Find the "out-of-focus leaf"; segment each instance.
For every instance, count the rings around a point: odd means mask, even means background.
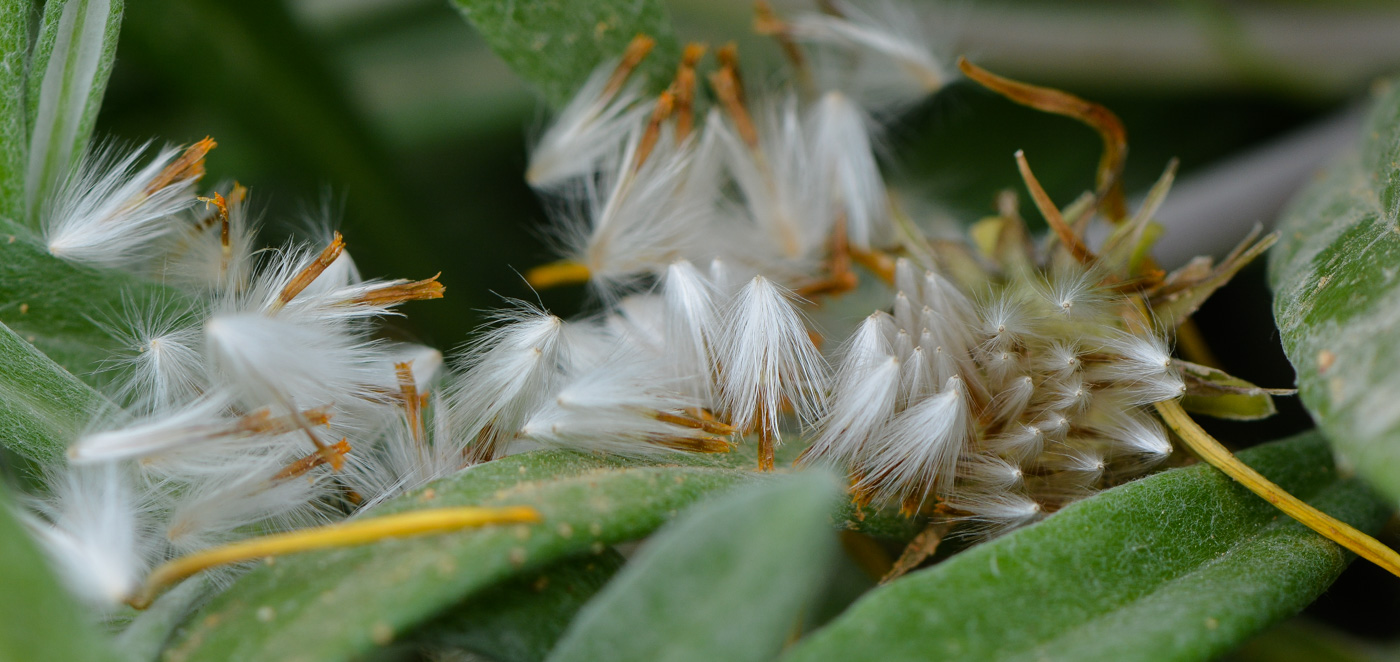
[[[711,456],[677,455],[674,465],[658,466],[559,452],[532,452],[482,464],[375,508],[374,515],[432,507],[530,505],[542,512],[542,523],[386,541],[372,545],[290,556],[253,570],[195,614],[175,639],[170,655],[175,659],[198,660],[268,659],[293,660],[344,659],[390,642],[490,586],[573,555],[604,552],[609,544],[645,537],[685,507],[717,491],[764,476],[753,472],[753,452]],[[837,526],[891,534],[912,526],[897,516],[871,512],[857,523],[848,507],[837,512]],[[272,608],[275,618],[259,618],[262,607]]]
[[[696,507],[657,534],[598,596],[586,606],[549,659],[553,662],[608,660],[627,662],[724,660],[734,662],[771,660],[781,649],[807,604],[818,594],[837,545],[827,520],[839,492],[831,476],[816,471],[758,484]]]
[[[1400,321],[1400,130],[1400,85],[1386,83],[1360,137],[1360,147],[1333,164],[1325,175],[1298,195],[1280,222],[1281,242],[1270,258],[1269,278],[1275,294],[1274,311],[1284,348],[1296,371],[1301,400],[1344,457],[1366,478],[1392,498],[1400,498],[1400,368],[1400,336],[1395,332]]]
[[[1272,623],[1299,611],[1325,590],[1353,557],[1340,547],[1278,513],[1273,506],[1209,466],[1177,469],[1118,487],[1068,507],[1044,521],[964,552],[949,560],[876,589],[828,626],[808,638],[782,660],[1014,660],[1205,660],[1225,652]],[[1325,440],[1312,433],[1240,453],[1242,459],[1294,494],[1365,530],[1377,530],[1389,511],[1359,480],[1338,478]]]
[[[5,325],[0,323],[0,446],[35,465],[49,465],[61,459],[67,446],[82,430],[89,418],[109,405],[102,396],[41,353]]]
[[[499,662],[534,662],[545,658],[582,607],[613,577],[624,561],[619,553],[609,551],[602,554],[564,560],[533,573],[525,573],[482,592],[423,627],[412,636],[409,644],[465,649]]]
[[[520,75],[538,87],[552,106],[560,108],[600,62],[620,55],[634,35],[644,33],[656,39],[656,46],[639,71],[655,82],[669,81],[679,53],[669,16],[659,0],[592,0],[588,2],[565,0],[518,0],[514,2],[500,2],[496,0],[453,0],[460,11],[482,34],[494,51]]]
[[[1274,389],[1262,388],[1218,369],[1185,361],[1175,361],[1186,380],[1187,390],[1181,406],[1190,412],[1231,420],[1257,420],[1277,414],[1272,395],[1292,395],[1294,391],[1287,389]]]
[[[1380,662],[1397,659],[1398,650],[1393,645],[1377,644],[1309,620],[1304,616],[1283,623],[1256,636],[1225,658],[1225,662]]]
[[[117,47],[117,38],[123,14],[123,0],[49,0],[45,5],[42,23],[33,54],[27,80],[26,114],[30,137],[25,179],[25,207],[29,223],[36,222],[43,206],[84,153],[100,106]]]
[[[46,560],[32,542],[29,534],[11,512],[13,505],[0,486],[0,596],[0,619],[4,632],[0,639],[0,659],[17,661],[66,660],[101,662],[121,659],[111,650],[111,646],[85,618],[88,612],[74,601],[67,590],[50,571]]]
[[[73,264],[54,257],[26,230],[0,221],[0,320],[69,371],[90,383],[96,383],[95,371],[101,367],[101,362],[111,357],[117,341],[102,326],[128,304],[139,309],[154,302],[173,301],[181,295],[175,290],[120,272]]]
[[[21,221],[24,211],[24,180],[27,161],[29,136],[26,105],[27,77],[27,56],[30,45],[30,19],[34,8],[31,0],[0,0],[0,218],[15,222]]]
[[[156,662],[161,659],[161,651],[173,633],[189,615],[213,590],[212,583],[199,576],[183,583],[162,596],[144,611],[137,613],[116,637],[115,646],[129,660]]]

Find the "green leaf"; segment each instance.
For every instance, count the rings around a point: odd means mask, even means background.
[[[61,460],[68,445],[82,430],[92,417],[110,405],[102,396],[46,357],[4,324],[0,324],[0,446],[36,466],[50,465]]]
[[[129,660],[146,660],[153,662],[161,659],[161,652],[173,633],[214,588],[211,582],[202,577],[197,577],[183,583],[159,598],[149,608],[136,614],[116,638],[115,645]]]
[[[620,554],[609,550],[603,554],[563,560],[534,573],[525,573],[480,593],[418,630],[407,644],[413,647],[427,646],[465,649],[499,662],[535,662],[544,659],[582,607],[613,577],[624,561]]]
[[[30,45],[30,20],[34,8],[30,0],[0,0],[0,220],[21,221],[24,210],[24,179],[27,161],[29,135],[26,104],[27,57]]]
[[[99,662],[120,659],[110,651],[110,644],[86,618],[87,610],[78,605],[50,571],[46,560],[32,542],[29,534],[12,513],[12,502],[0,486],[0,596],[0,622],[5,630],[0,639],[0,660],[79,660]]]
[[[480,32],[493,50],[521,76],[539,88],[549,103],[556,108],[562,107],[597,65],[607,59],[619,56],[633,37],[641,32],[657,40],[656,47],[638,71],[659,87],[670,81],[680,54],[667,11],[659,0],[518,0],[512,3],[493,0],[453,0],[458,9]]]
[[[139,310],[156,302],[172,302],[183,296],[173,289],[152,283],[123,272],[97,269],[54,258],[28,231],[0,222],[0,320],[63,367],[93,385],[100,382],[95,372],[117,347],[116,341],[102,325],[129,304]]]
[[[26,105],[27,124],[30,129],[29,156],[25,178],[25,205],[28,222],[35,224],[43,206],[84,153],[100,106],[115,55],[123,8],[123,0],[49,0],[46,4],[40,31],[29,69]]]
[[[541,511],[543,523],[386,541],[372,545],[290,556],[253,570],[199,611],[175,638],[171,654],[178,659],[201,660],[248,659],[345,659],[403,636],[445,610],[506,579],[579,554],[602,554],[610,544],[643,538],[687,506],[719,490],[766,476],[754,473],[752,450],[718,455],[675,455],[674,465],[660,466],[560,452],[531,452],[479,465],[381,505],[370,516],[432,507],[530,505]],[[836,515],[837,526],[888,536],[909,536],[919,525],[887,511],[864,513],[863,521],[846,505]],[[276,618],[259,618],[258,610],[271,607]],[[788,459],[801,449],[794,444],[783,449]],[[331,619],[326,611],[340,605],[354,605],[354,609],[337,609]]]
[[[773,659],[802,618],[804,609],[819,592],[837,546],[827,519],[840,492],[830,474],[808,472],[756,485],[693,508],[650,540],[611,584],[583,610],[550,658],[551,662],[689,660],[761,661]]]
[[[1227,662],[1380,662],[1400,659],[1400,650],[1392,643],[1378,643],[1314,622],[1305,617],[1299,617],[1282,623],[1259,635],[1231,653]]]
[[[467,533],[385,541],[374,545],[288,557],[250,572],[196,615],[172,648],[176,657],[194,660],[241,659],[343,659],[386,643],[469,596],[507,578],[565,557],[591,551],[602,553],[610,543],[640,537],[661,524],[671,510],[681,508],[713,490],[746,479],[745,473],[728,469],[663,468],[643,467],[609,470],[605,461],[564,453],[532,453],[480,465],[375,509],[376,516],[430,506],[529,504],[540,508],[545,522],[535,526],[496,527]],[[257,611],[264,606],[275,610],[273,619],[259,619]],[[339,605],[353,605],[354,609],[336,609],[332,619],[328,610]]]
[[[1206,660],[1223,653],[1274,622],[1299,611],[1325,590],[1353,557],[1338,546],[1279,513],[1273,507],[1209,466],[1173,470],[1127,484],[1074,504],[1042,522],[964,552],[943,563],[874,590],[826,628],[805,639],[783,662],[814,660]],[[1243,452],[1241,458],[1292,493],[1363,529],[1377,531],[1389,512],[1358,480],[1339,478],[1330,461],[1330,451],[1321,436],[1312,433]]]
[[[1296,371],[1301,399],[1344,458],[1374,485],[1393,498],[1400,498],[1400,409],[1394,405],[1400,396],[1400,337],[1394,332],[1400,317],[1400,127],[1400,89],[1393,82],[1385,85],[1361,135],[1360,146],[1330,167],[1326,174],[1298,195],[1280,222],[1281,240],[1270,259],[1269,279],[1275,293],[1274,311],[1283,346]]]

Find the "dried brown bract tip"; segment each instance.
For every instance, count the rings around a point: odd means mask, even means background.
[[[694,118],[694,105],[697,81],[695,68],[708,49],[706,44],[698,42],[689,42],[684,50],[676,76],[671,88],[675,96],[675,122],[677,143],[686,139],[693,130]]]
[[[643,34],[637,34],[628,45],[619,63],[604,88],[603,97],[610,97],[618,92],[631,74],[649,54],[655,46],[655,40],[650,36]]]
[[[759,136],[751,115],[743,102],[743,96],[736,69],[728,64],[723,64],[720,69],[712,73],[709,78],[712,88],[745,144],[752,149],[757,149],[759,145]]]
[[[342,439],[324,450],[320,450],[297,459],[276,473],[272,478],[273,482],[285,480],[301,476],[318,467],[332,462],[329,458],[333,456],[339,459],[339,463],[343,464],[344,456],[348,454],[351,449],[347,439]]]
[[[145,192],[148,196],[177,181],[187,179],[197,179],[203,176],[205,155],[218,145],[211,137],[207,136],[189,147],[176,159],[169,164],[146,186]]]
[[[316,257],[285,285],[271,306],[269,312],[276,312],[290,302],[307,287],[344,253],[345,243],[341,233],[335,232],[331,241]]]
[[[755,11],[753,29],[759,34],[772,37],[776,41],[795,72],[800,86],[805,90],[811,90],[813,86],[811,73],[803,50],[792,37],[790,26],[780,18],[769,3],[764,0],[758,0],[755,4]]]
[[[736,42],[730,41],[716,51],[716,59],[721,69],[729,69],[734,80],[733,85],[735,96],[741,104],[746,103],[746,94],[739,64],[738,47]]]
[[[391,284],[368,290],[348,301],[346,305],[366,305],[374,307],[389,307],[410,301],[440,299],[445,295],[445,288],[438,280],[440,273],[422,280]]]
[[[640,170],[650,156],[659,139],[662,125],[672,114],[675,107],[675,95],[669,90],[660,94],[655,103],[653,112],[641,138],[638,143],[636,156],[634,160],[633,169],[634,173]]]

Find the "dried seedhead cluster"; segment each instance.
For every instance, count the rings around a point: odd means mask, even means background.
[[[747,85],[733,45],[718,49],[711,66],[701,45],[686,47],[670,87],[655,96],[634,72],[654,43],[640,35],[617,60],[601,64],[534,146],[526,178],[557,212],[554,236],[563,259],[529,272],[535,287],[587,281],[600,310],[570,322],[515,301],[446,368],[436,349],[382,339],[374,323],[405,302],[443,296],[438,280],[362,279],[339,233],[260,250],[245,188],[233,184],[200,197],[199,182],[212,141],[161,151],[139,168],[144,150],[97,149],[43,209],[41,243],[58,258],[161,280],[164,297],[133,297],[109,325],[126,350],[109,362],[115,411],[105,412],[70,448],[65,466],[50,468],[47,491],[31,499],[26,518],[78,591],[102,603],[130,599],[154,564],[239,538],[344,518],[424,482],[515,451],[544,446],[651,459],[681,452],[727,452],[752,436],[761,470],[775,467],[775,449],[784,438],[811,440],[799,462],[829,464],[850,475],[854,499],[978,524],[992,532],[1029,522],[1101,487],[1140,475],[1167,459],[1173,448],[1149,404],[1181,397],[1191,382],[1171,356],[1168,335],[1196,300],[1260,248],[1242,251],[1217,269],[1198,263],[1166,276],[1144,256],[1153,236],[1150,216],[1170,177],[1131,219],[1121,209],[1111,160],[1097,190],[1061,214],[1020,161],[1027,184],[1054,232],[1036,246],[1010,202],[974,230],[974,242],[932,240],[895,206],[880,169],[880,121],[938,90],[952,75],[905,10],[891,3],[867,12],[832,1],[825,12],[784,19],[760,4],[757,27],[776,38],[791,60],[791,83],[759,90]],[[808,314],[833,298],[858,311],[850,338],[842,342],[810,324]],[[1081,229],[1101,213],[1119,225],[1092,251]],[[1002,81],[1002,92],[1029,94],[1054,111],[1054,92]]]

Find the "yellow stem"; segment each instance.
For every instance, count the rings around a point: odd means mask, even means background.
[[[591,274],[587,266],[572,260],[562,260],[555,262],[531,268],[526,274],[526,279],[530,286],[536,289],[545,289],[563,285],[585,283],[589,280]]]
[[[165,587],[204,570],[223,565],[259,559],[275,555],[365,544],[389,538],[448,532],[471,527],[508,523],[531,523],[540,521],[540,514],[533,508],[521,506],[497,508],[464,507],[422,510],[259,537],[187,555],[167,562],[156,568],[147,578],[142,592],[128,602],[137,609],[145,609]]]
[[[1400,576],[1400,555],[1372,537],[1309,505],[1278,486],[1242,462],[1198,425],[1176,401],[1165,401],[1154,405],[1162,418],[1193,451],[1208,463],[1218,469],[1302,524],[1393,574]]]

